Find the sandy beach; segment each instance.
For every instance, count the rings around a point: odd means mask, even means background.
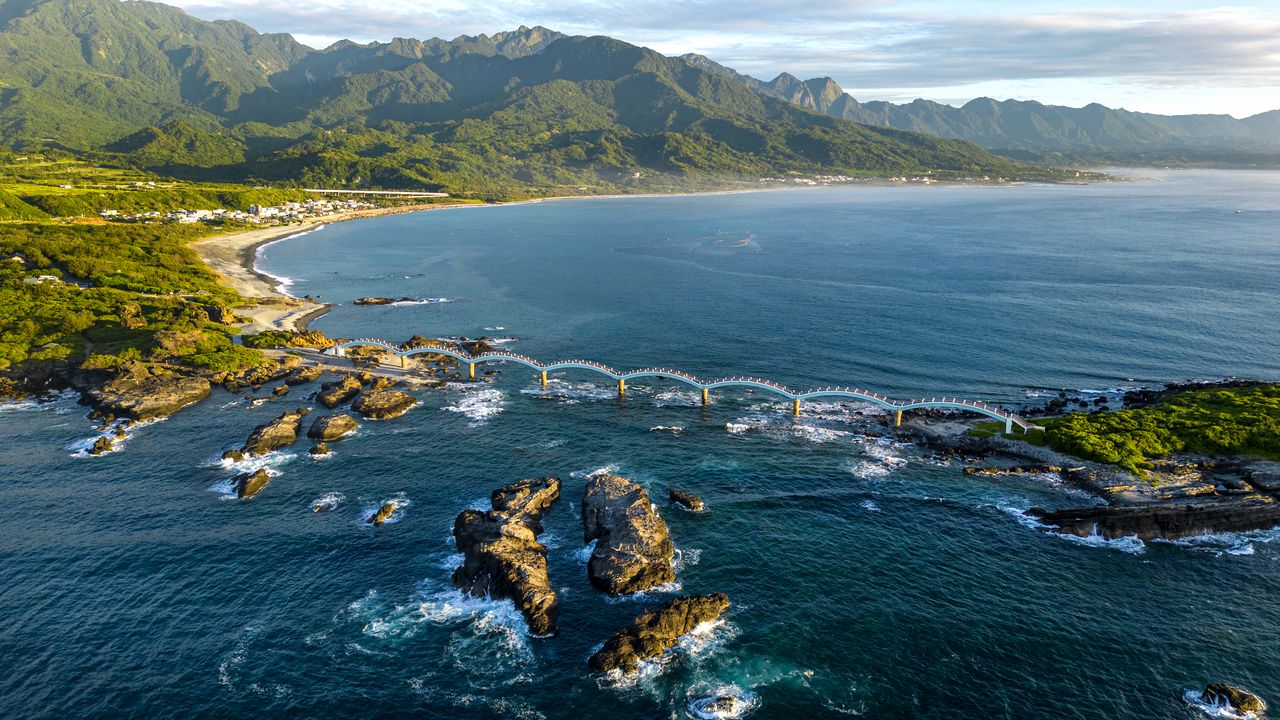
[[[255,270],[256,249],[266,244],[312,231],[329,224],[355,219],[405,213],[457,206],[457,204],[423,204],[345,212],[292,224],[269,227],[208,237],[194,242],[190,246],[219,277],[223,283],[247,298],[255,301],[253,305],[237,307],[236,313],[250,320],[242,326],[245,332],[254,333],[270,330],[304,331],[307,323],[324,314],[329,306],[293,297],[278,290],[274,279]]]

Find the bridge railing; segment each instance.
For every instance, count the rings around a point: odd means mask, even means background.
[[[803,391],[795,391],[778,382],[764,378],[745,376],[736,376],[705,381],[690,373],[670,368],[647,368],[630,371],[621,371],[597,361],[582,359],[562,360],[545,364],[531,357],[508,351],[489,351],[474,355],[460,349],[429,346],[406,348],[375,338],[360,338],[337,344],[324,350],[321,354],[335,354],[337,350],[364,345],[377,347],[403,357],[413,354],[423,354],[435,352],[452,356],[466,363],[513,360],[522,362],[545,372],[548,368],[574,366],[590,368],[617,378],[644,376],[666,376],[682,379],[705,390],[714,387],[738,386],[743,387],[766,387],[795,400],[816,394],[843,393],[873,400],[889,409],[925,406],[942,406],[973,409],[1005,419],[1026,429],[1034,429],[1038,426],[1011,412],[985,402],[953,397],[936,397],[898,401],[882,394],[856,387],[833,386]]]

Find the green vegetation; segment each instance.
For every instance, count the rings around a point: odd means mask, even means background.
[[[199,21],[166,4],[90,0],[5,0],[0,20],[0,139],[0,144],[23,153],[60,147],[97,164],[140,169],[195,181],[351,188],[438,189],[471,198],[509,199],[546,195],[757,187],[761,177],[824,174],[867,176],[930,174],[936,177],[1064,178],[1064,172],[996,157],[969,143],[849,122],[753,91],[741,79],[608,38],[567,37],[538,27],[495,36],[361,45],[346,43],[315,51],[280,35],[262,35],[239,23]],[[68,216],[95,210],[84,198],[17,194],[23,201],[47,215]],[[164,195],[158,188],[156,201],[195,205],[197,198]],[[123,213],[129,197],[109,197]],[[228,208],[254,201],[235,197]]]
[[[1041,433],[1034,431],[1026,436],[1016,433],[1005,437],[1026,441],[1085,459],[1117,465],[1140,475],[1151,468],[1151,460],[1179,452],[1252,456],[1280,460],[1280,384],[1259,384],[1241,387],[1224,387],[1178,392],[1149,407],[1091,413],[1077,413],[1036,421],[1047,428]],[[982,437],[1000,434],[1003,428],[997,423],[978,423],[970,433]]]
[[[186,244],[209,229],[183,225],[56,224],[48,223],[0,224],[0,372],[14,372],[38,363],[85,360],[90,368],[112,368],[131,358],[174,363],[212,371],[230,370],[261,363],[258,352],[232,344],[230,327],[210,322],[207,307],[224,307],[241,301],[234,292],[220,284]],[[26,282],[41,276],[56,276],[59,281]]]

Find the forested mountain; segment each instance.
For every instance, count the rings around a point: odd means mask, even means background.
[[[1021,151],[1037,152],[1114,153],[1153,151],[1240,151],[1267,154],[1280,153],[1280,109],[1240,120],[1225,114],[1169,116],[1108,108],[1096,103],[1080,108],[1046,105],[1033,101],[975,99],[959,108],[921,99],[903,105],[880,101],[858,102],[829,77],[800,80],[784,72],[768,83],[737,72],[699,55],[691,54],[681,58],[699,68],[735,79],[760,94],[781,99],[818,112],[864,124],[925,133],[947,138],[968,140],[994,152]]]
[[[282,34],[261,34],[239,22],[198,20],[169,5],[132,0],[4,0],[0,5],[0,143],[17,148],[50,144],[177,175],[239,180],[258,179],[347,186],[464,188],[482,194],[530,194],[559,189],[654,187],[794,173],[888,174],[926,172],[1012,176],[1048,173],[990,155],[972,144],[838,119],[759,92],[735,77],[606,37],[568,37],[543,28],[524,28],[499,35],[362,44],[344,41],[322,50],[311,49]]]

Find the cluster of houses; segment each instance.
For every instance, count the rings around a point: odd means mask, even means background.
[[[165,212],[155,211],[132,214],[123,214],[115,210],[105,210],[98,213],[105,219],[122,222],[164,222],[184,224],[201,223],[219,224],[229,222],[252,224],[277,224],[322,217],[344,212],[374,208],[373,204],[354,200],[334,200],[318,199],[301,202],[289,202],[276,206],[251,205],[247,211],[224,209],[184,209]]]

